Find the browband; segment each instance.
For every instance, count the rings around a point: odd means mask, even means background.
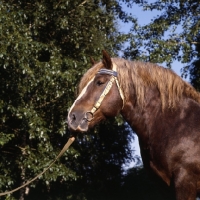
[[[100,69],[98,72],[98,74],[104,74],[113,75],[111,76],[117,77],[117,72],[112,70],[104,69]]]

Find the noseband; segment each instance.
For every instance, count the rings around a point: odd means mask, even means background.
[[[123,104],[122,109],[124,106],[124,96],[121,88],[118,81],[117,77],[118,75],[116,71],[116,67],[114,63],[113,65],[115,66],[113,66],[114,70],[100,69],[98,72],[98,74],[106,74],[111,76],[111,77],[105,88],[97,101],[91,110],[91,111],[86,112],[85,115],[84,119],[89,122],[93,120],[93,116],[96,111],[97,111],[101,104],[103,100],[110,90],[114,82],[115,81],[119,91],[119,93],[123,102]]]

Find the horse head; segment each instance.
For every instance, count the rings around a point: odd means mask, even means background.
[[[77,98],[71,107],[68,116],[68,125],[71,131],[84,132],[95,125],[99,122],[109,117],[113,117],[117,115],[123,107],[124,99],[123,93],[119,85],[117,77],[116,65],[112,61],[112,60],[106,51],[103,51],[103,57],[102,62],[95,64],[93,61],[93,67],[86,72],[81,81],[79,87],[80,90]]]

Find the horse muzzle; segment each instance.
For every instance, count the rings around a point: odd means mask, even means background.
[[[85,114],[81,114],[74,112],[73,112],[69,114],[68,119],[68,126],[70,130],[70,131],[77,132],[87,132],[88,130],[89,122],[93,120],[93,113],[89,112],[83,113]]]

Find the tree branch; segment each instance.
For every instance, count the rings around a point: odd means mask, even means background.
[[[84,1],[80,4],[76,7],[78,7],[83,6],[86,2],[87,4],[87,0]],[[71,14],[70,13],[75,11],[75,9],[72,10],[67,13]]]

